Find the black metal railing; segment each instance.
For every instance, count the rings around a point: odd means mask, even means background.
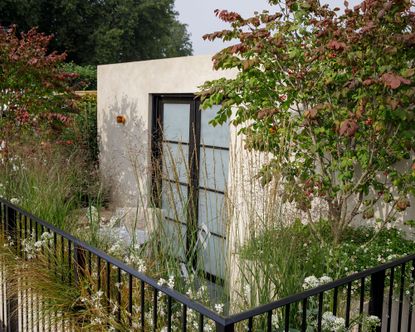
[[[304,331],[311,327],[316,331],[322,331],[326,324],[325,317],[327,313],[342,319],[346,328],[354,324],[359,331],[364,331],[365,325],[364,318],[368,315],[376,315],[381,321],[381,326],[377,326],[377,331],[411,331],[414,325],[413,304],[415,254],[349,276],[301,293],[236,314],[224,317],[173,289],[159,285],[157,281],[133,269],[122,262],[87,244],[1,198],[0,199],[0,217],[2,232],[23,261],[28,258],[24,246],[25,240],[32,237],[35,242],[40,240],[43,233],[48,232],[50,239],[47,250],[55,257],[66,264],[68,273],[62,277],[62,282],[69,283],[75,287],[85,287],[80,284],[89,278],[95,283],[88,289],[88,293],[100,292],[108,305],[108,316],[128,330],[135,331],[205,331],[211,329],[221,332],[244,331],[289,331],[293,329]],[[8,271],[2,259],[1,264],[1,283],[0,296],[2,305],[0,312],[1,320],[0,331],[71,331],[81,323],[64,319],[61,312],[49,313],[47,317],[39,315],[45,299],[29,289],[25,289],[26,280],[18,280],[17,292],[10,289],[9,282],[14,277],[7,275]],[[52,261],[48,260],[51,269],[55,268]]]

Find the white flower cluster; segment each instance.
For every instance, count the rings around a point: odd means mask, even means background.
[[[322,285],[326,284],[333,281],[333,279],[328,276],[323,276],[319,278],[318,278],[313,275],[305,278],[302,286],[304,290],[315,288]]]
[[[363,324],[362,322],[363,330],[366,331],[374,331],[376,327],[381,326],[381,322],[380,318],[374,315],[371,315],[367,316],[363,316]]]
[[[4,243],[4,247],[10,247],[8,246],[12,247],[14,246],[14,242],[11,236],[7,236],[7,238],[8,242],[6,243]]]
[[[7,150],[5,144],[1,143],[5,141],[0,141],[0,165],[5,165],[13,172],[17,172],[20,170],[27,170],[27,168],[24,164],[22,159],[18,156],[14,156],[8,157],[6,159],[5,153],[2,152]]]
[[[343,318],[335,316],[330,312],[324,312],[322,316],[322,327],[323,331],[332,332],[341,332],[346,331],[345,322]]]
[[[223,303],[219,303],[214,305],[215,310],[218,314],[222,314],[223,313],[224,305]]]
[[[33,234],[23,240],[22,243],[23,250],[26,254],[27,259],[32,259],[36,257],[36,254],[40,252],[42,248],[53,244],[53,234],[48,232],[44,232],[38,241],[35,240],[35,235]]]
[[[271,318],[272,326],[276,329],[278,330],[279,328],[279,318],[277,313],[273,313]]]
[[[160,278],[157,283],[160,286],[166,286],[170,288],[174,289],[175,283],[175,279],[173,275],[171,275],[168,280],[163,279],[165,278]]]
[[[106,313],[106,311],[102,303],[103,301],[104,296],[104,292],[101,290],[96,291],[98,292],[93,293],[89,296],[80,298],[81,302],[85,305],[90,308],[94,310],[94,316],[91,322],[92,327],[93,326],[103,326],[101,325],[105,323],[105,319],[100,315],[104,312]]]
[[[5,187],[5,186],[4,184],[0,182],[0,197],[4,197],[5,195],[5,190],[6,192]]]
[[[132,252],[131,252],[127,255],[124,258],[125,263],[132,266],[137,270],[142,273],[145,273],[147,269],[145,260],[140,256],[140,254],[134,251]]]
[[[11,197],[10,202],[15,205],[19,205],[20,203],[20,199],[16,198],[12,198]]]
[[[113,244],[112,245],[108,250],[108,253],[111,255],[116,255],[120,253],[122,249],[121,243],[118,241]]]

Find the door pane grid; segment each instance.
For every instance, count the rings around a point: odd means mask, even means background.
[[[215,128],[208,124],[217,112],[218,106],[206,111],[199,112],[196,101],[192,98],[180,100],[161,97],[159,103],[160,107],[158,119],[161,133],[159,136],[161,167],[160,179],[161,183],[161,207],[164,211],[166,223],[166,230],[169,235],[179,240],[183,250],[178,250],[178,258],[183,259],[191,251],[197,250],[197,255],[206,274],[215,278],[224,278],[225,270],[225,258],[223,254],[226,249],[226,238],[224,204],[227,181],[229,150],[229,131],[226,126]],[[196,236],[197,242],[189,242],[189,237]]]

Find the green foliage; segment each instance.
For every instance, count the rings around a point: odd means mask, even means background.
[[[174,0],[127,0],[123,1],[113,0],[102,1],[98,0],[89,1],[75,0],[38,0],[34,1],[16,0],[0,0],[1,24],[17,24],[19,30],[27,30],[34,26],[38,26],[40,31],[50,34],[54,34],[56,38],[52,43],[52,49],[61,52],[67,51],[69,60],[82,65],[120,62],[187,55],[193,53],[186,27],[177,20],[177,14],[174,10]]]
[[[98,143],[99,141],[97,127],[97,100],[96,95],[88,94],[79,98],[76,102],[77,113],[72,116],[72,121],[65,129],[62,134],[62,140],[67,142],[76,144],[77,148],[83,151],[85,159],[92,164],[97,165],[98,161],[99,147]]]
[[[313,237],[313,231],[309,225],[303,225],[299,222],[295,222],[291,226],[266,230],[246,243],[241,249],[241,257],[250,264],[251,270],[244,268],[244,276],[253,289],[259,285],[259,303],[266,303],[303,291],[303,284],[306,277],[313,275],[318,277],[327,276],[335,280],[356,272],[371,268],[415,252],[415,242],[404,238],[402,233],[395,229],[383,229],[377,232],[374,228],[362,227],[355,228],[349,227],[345,230],[344,241],[336,247],[331,244],[332,238],[328,222],[321,222],[315,225],[324,237],[323,242],[315,241]]]
[[[390,222],[398,212],[404,211],[409,205],[409,195],[415,192],[415,164],[412,155],[415,147],[415,95],[414,76],[415,42],[413,12],[410,1],[390,0],[363,1],[352,9],[346,7],[344,14],[314,0],[288,1],[276,0],[271,2],[278,6],[276,14],[264,12],[245,19],[235,12],[217,11],[219,17],[230,24],[230,29],[206,35],[206,39],[239,40],[238,44],[228,47],[214,56],[215,69],[237,69],[239,72],[235,79],[222,79],[205,83],[202,87],[203,108],[220,103],[222,107],[212,124],[220,124],[230,117],[235,125],[241,125],[247,148],[271,153],[275,158],[261,170],[264,185],[273,179],[279,179],[284,188],[283,193],[284,200],[293,201],[304,211],[310,212],[312,201],[318,199],[327,204],[331,230],[335,242],[340,242],[343,233],[356,217],[373,218],[375,214],[374,207],[377,202],[384,202],[389,209],[382,223]],[[309,213],[309,222],[316,222]],[[402,167],[394,167],[400,162]]]
[[[25,303],[32,303],[32,313],[36,311],[36,316],[31,317],[33,326],[48,321],[52,326],[74,318],[74,312],[75,306],[81,294],[80,290],[74,283],[70,281],[72,271],[70,269],[64,257],[58,255],[52,250],[53,240],[43,241],[45,233],[38,236],[43,238],[37,243],[42,244],[40,248],[34,245],[36,241],[32,236],[28,235],[21,245],[27,260],[21,256],[16,254],[16,245],[12,246],[5,238],[4,234],[1,234],[0,244],[1,243],[0,253],[3,261],[5,271],[7,271],[3,282],[7,284],[10,295],[25,297]],[[35,296],[42,296],[42,307],[35,308],[34,301]],[[21,300],[19,302],[19,311],[23,308]],[[55,314],[59,311],[59,316]],[[24,283],[20,282],[25,279]]]
[[[61,65],[62,70],[69,73],[75,73],[77,76],[70,80],[70,85],[76,90],[97,90],[97,70],[95,66],[89,65],[80,66],[72,62],[68,62],[70,63],[65,63]]]
[[[48,221],[64,230],[71,231],[77,227],[77,217],[74,212],[90,203],[98,204],[102,193],[95,165],[88,161],[83,150],[72,144],[64,142],[58,145],[44,142],[43,146],[33,147],[25,144],[20,146],[11,146],[10,152],[12,157],[0,161],[0,196],[13,201],[18,205],[33,213],[43,219]]]

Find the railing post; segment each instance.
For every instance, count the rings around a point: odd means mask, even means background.
[[[75,262],[74,263],[75,283],[76,286],[79,286],[80,280],[85,274],[86,263],[86,259],[85,250],[81,248],[76,244],[74,244],[74,258]]]
[[[6,303],[7,331],[10,332],[14,332],[19,330],[18,323],[18,299],[17,294],[13,294],[12,286],[8,280],[7,271],[6,272]],[[17,246],[17,229],[16,225],[17,221],[16,211],[11,207],[7,207],[6,220],[6,233],[7,241],[13,242],[14,246],[18,247]],[[13,281],[17,284],[17,280]]]
[[[385,269],[372,275],[371,279],[370,294],[369,311],[369,315],[374,315],[378,317],[381,321],[382,326],[383,313],[384,293],[385,273]],[[376,330],[377,332],[381,332],[381,325]]]
[[[235,331],[233,323],[228,325],[223,325],[217,322],[216,323],[216,332],[233,332]]]

